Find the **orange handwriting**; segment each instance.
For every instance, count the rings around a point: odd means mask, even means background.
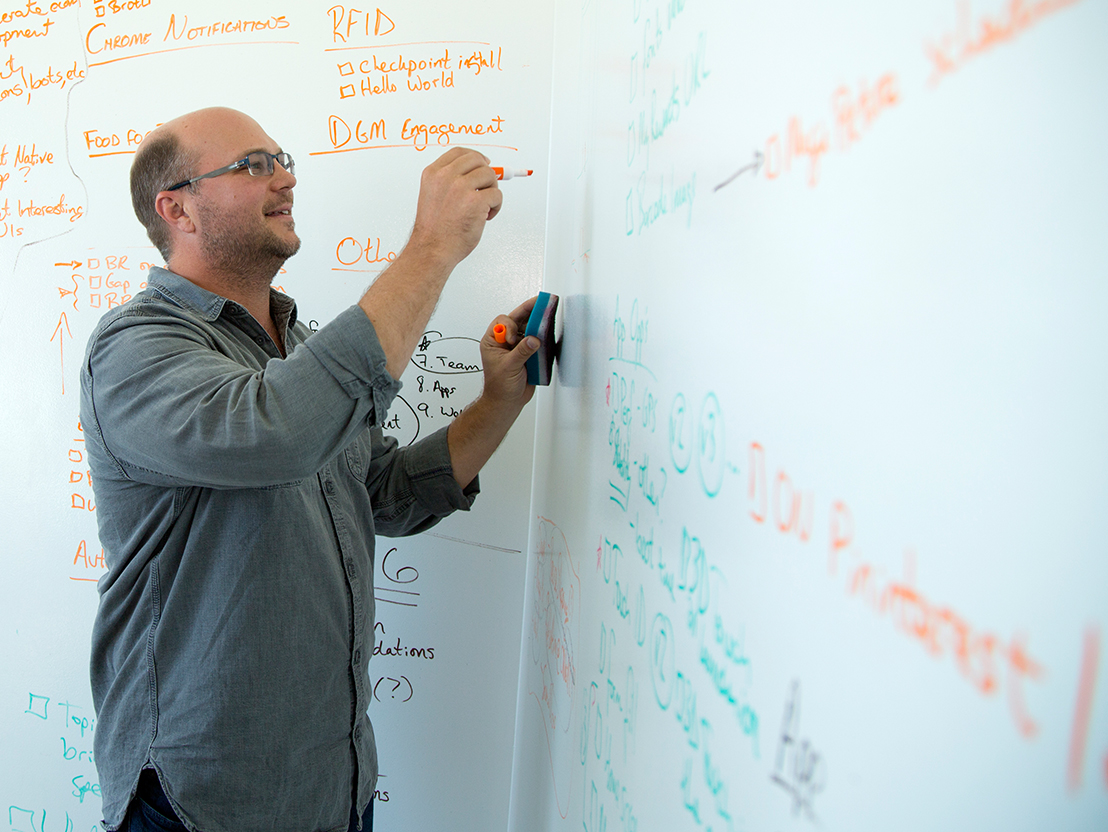
[[[90,553],[86,540],[81,540],[77,547],[73,560],[73,566],[85,571],[79,576],[70,576],[71,580],[77,581],[96,582],[99,578],[91,576],[101,574],[107,570],[104,549],[100,548],[99,554],[94,551]]]
[[[0,64],[0,101],[21,99],[29,105],[34,91],[45,89],[55,86],[64,89],[70,82],[79,81],[85,77],[85,70],[77,67],[76,61],[67,69],[55,70],[52,64],[48,65],[44,73],[29,69],[23,65],[16,67],[14,63],[14,55],[9,55],[6,61]]]
[[[350,38],[359,31],[363,31],[365,36],[370,36],[371,21],[371,15],[362,10],[337,5],[330,8],[327,13],[332,18],[333,38],[333,43],[347,43]],[[373,36],[381,36],[391,33],[395,28],[395,24],[392,19],[378,7],[373,17],[372,32]]]
[[[42,38],[48,36],[50,28],[54,25],[54,20],[47,18],[41,23],[34,26],[25,26],[22,28],[15,28],[0,30],[0,47],[7,49],[12,40]]]
[[[262,32],[287,29],[291,24],[284,15],[271,16],[263,20],[249,19],[226,20],[199,26],[189,26],[187,15],[183,15],[179,27],[175,14],[171,14],[167,31],[163,38],[164,42],[187,40],[194,41],[199,39],[215,37],[219,35]]]
[[[422,151],[427,147],[433,136],[437,145],[444,146],[450,145],[454,136],[463,135],[483,136],[489,134],[498,134],[502,132],[504,119],[494,115],[488,123],[468,123],[456,124],[452,122],[430,125],[413,123],[412,118],[405,119],[401,132],[401,140],[410,141],[416,149]]]
[[[353,60],[336,64],[340,77],[347,78],[359,73],[363,76],[358,81],[340,85],[340,100],[360,95],[367,96],[396,92],[399,88],[391,76],[402,75],[408,91],[425,91],[455,87],[455,82],[452,57],[448,49],[443,49],[441,56],[413,58],[397,52],[393,58],[381,59],[375,55],[358,63],[356,68]],[[458,63],[460,67],[466,59],[459,58]]]
[[[151,131],[142,132],[132,128],[120,133],[103,133],[96,129],[82,131],[90,159],[104,156],[132,153]]]
[[[858,565],[849,572],[846,588],[848,595],[859,597],[876,615],[889,617],[897,630],[918,642],[937,660],[951,655],[960,674],[984,696],[997,694],[1003,683],[1001,671],[1005,669],[1009,709],[1018,731],[1027,739],[1035,738],[1039,726],[1028,713],[1023,695],[1025,680],[1040,681],[1045,674],[1044,666],[1029,655],[1025,637],[1018,635],[1006,642],[994,633],[977,629],[963,616],[949,607],[929,599],[914,586],[914,575],[902,580],[886,579],[880,566],[859,559]],[[832,547],[835,559],[841,551],[848,550],[851,542],[841,520],[851,515],[846,505],[838,502],[839,510],[832,520]],[[858,551],[850,550],[857,559]]]
[[[87,289],[87,306],[92,309],[113,308],[131,299],[131,276],[125,273],[132,271],[132,267],[128,265],[129,255],[108,255],[104,257],[89,257],[84,261],[58,262],[54,266],[67,268],[72,289],[67,286],[57,286],[60,299],[72,298],[71,305],[74,311],[80,311],[81,287],[83,283]],[[144,262],[139,265],[139,270],[146,271],[151,265]],[[139,290],[147,285],[143,281],[138,284]],[[81,272],[76,271],[83,266],[87,267]]]
[[[25,205],[22,200],[17,200],[17,213],[22,218],[66,217],[72,224],[84,216],[85,209],[83,205],[72,205],[67,202],[63,193],[56,203],[42,204],[36,204],[32,198]]]
[[[861,130],[870,128],[874,121],[886,110],[900,103],[900,97],[897,75],[891,72],[880,77],[872,88],[861,82],[856,93],[845,85],[839,87],[834,94],[832,100],[837,139],[840,149],[845,150],[861,139]]]
[[[960,0],[957,13],[958,19],[955,31],[943,35],[937,42],[925,41],[924,52],[933,65],[929,84],[934,87],[946,76],[959,70],[967,63],[1001,45],[1012,41],[1047,17],[1071,7],[1082,0],[1009,0],[1000,12],[992,15],[983,14],[974,22],[969,0]]]
[[[818,184],[820,158],[829,151],[828,129],[823,121],[806,131],[800,117],[792,117],[789,121],[784,143],[776,132],[767,139],[765,153],[765,172],[767,179],[773,180],[791,171],[793,161],[807,156],[809,162],[808,184],[813,188]]]
[[[840,85],[831,96],[832,119],[835,125],[838,150],[845,151],[862,138],[863,130],[870,128],[880,115],[902,101],[896,73],[888,72],[881,76],[871,88],[865,81],[859,83],[856,91],[846,84]],[[821,119],[806,127],[799,116],[790,117],[783,139],[780,133],[772,134],[766,141],[764,153],[764,170],[767,179],[774,180],[790,173],[794,164],[808,160],[808,185],[813,188],[818,184],[821,171],[821,161],[831,151],[830,132],[826,120]]]
[[[795,487],[790,477],[784,469],[778,469],[771,488],[768,484],[766,475],[765,452],[761,444],[753,441],[749,448],[748,498],[754,506],[750,512],[750,517],[759,523],[763,523],[772,516],[773,524],[781,534],[793,534],[802,542],[809,542],[812,533],[815,499],[813,491],[804,491]]]
[[[382,254],[382,243],[380,237],[368,237],[363,245],[361,240],[353,237],[345,237],[338,244],[336,248],[336,260],[344,267],[351,267],[363,264],[373,265],[390,263],[395,260],[397,256],[396,252],[389,250]]]
[[[143,8],[149,7],[152,0],[93,0],[95,13],[95,17],[104,17],[109,12],[113,15],[125,12],[137,10]]]
[[[1098,670],[1100,647],[1100,632],[1097,626],[1093,625],[1088,627],[1084,636],[1081,667],[1075,711],[1071,734],[1069,758],[1067,770],[1067,786],[1071,794],[1080,790],[1085,759],[1086,746],[1093,707],[1093,701]]]
[[[106,35],[100,30],[106,28],[106,23],[98,23],[90,27],[85,38],[86,51],[90,54],[99,54],[106,51],[111,51],[149,44],[152,37],[152,32],[140,32],[117,35]]]

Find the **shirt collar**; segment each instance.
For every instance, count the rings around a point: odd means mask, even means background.
[[[204,289],[191,281],[165,268],[153,266],[149,270],[147,286],[165,296],[184,308],[189,309],[208,322],[213,322],[220,317],[226,304],[230,303],[241,309],[238,304],[233,301]],[[271,287],[270,292],[271,310],[277,320],[288,314],[288,326],[292,326],[297,321],[297,311],[295,300]]]

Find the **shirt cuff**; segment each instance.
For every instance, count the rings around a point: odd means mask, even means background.
[[[463,490],[454,477],[447,440],[448,427],[444,427],[422,440],[404,449],[404,469],[412,483],[419,500],[435,516],[444,516],[456,510],[468,511],[480,492],[479,477],[475,477]]]
[[[381,424],[402,385],[388,373],[386,357],[372,324],[359,305],[354,304],[309,338],[303,344],[336,380],[351,398],[359,399],[371,394],[373,403],[373,414],[369,419],[369,424]]]

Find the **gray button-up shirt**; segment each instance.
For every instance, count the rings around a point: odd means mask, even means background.
[[[375,789],[378,762],[367,712],[371,694],[366,668],[374,646],[373,552],[375,532],[394,536],[422,531],[455,509],[469,509],[478,489],[475,483],[463,491],[454,481],[443,430],[404,450],[378,428],[400,386],[387,372],[385,357],[369,319],[355,305],[314,335],[298,322],[292,299],[272,291],[271,307],[287,348],[285,359],[247,310],[164,269],[151,269],[148,289],[104,316],[90,340],[82,373],[81,410],[108,573],[99,581],[100,602],[92,636],[91,681],[98,717],[94,747],[108,828],[119,827],[144,765],[156,768],[166,793],[188,827],[210,832],[347,830],[353,802],[361,814]]]

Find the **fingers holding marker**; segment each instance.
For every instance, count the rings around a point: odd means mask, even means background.
[[[512,350],[523,342],[525,349],[529,354],[537,349],[540,345],[539,339],[533,337],[529,339],[524,338],[526,315],[520,320],[513,316],[503,315],[498,316],[486,334],[486,338],[505,349]]]
[[[530,398],[533,388],[528,383],[526,363],[540,347],[539,339],[532,337],[523,337],[523,327],[517,327],[513,319],[505,315],[500,315],[489,325],[480,344],[484,377],[483,397],[492,401],[521,407]]]
[[[499,212],[503,203],[503,194],[499,191],[498,177],[489,165],[490,160],[480,152],[458,148],[460,152],[450,164],[457,174],[459,183],[475,197],[482,210],[486,222],[492,220]]]
[[[485,155],[473,149],[462,147],[454,147],[441,155],[427,167],[426,171],[432,171],[442,168],[449,168],[454,176],[463,176],[480,167],[488,167],[491,162]]]
[[[489,166],[487,157],[471,149],[452,148],[426,167],[422,174],[420,192],[412,238],[422,248],[443,259],[451,268],[467,256],[480,241],[485,223],[499,212],[503,200],[494,174]]]
[[[491,331],[493,340],[501,344],[516,345],[526,330],[527,324],[538,297],[534,296],[525,301],[506,315],[500,315],[492,323]]]

